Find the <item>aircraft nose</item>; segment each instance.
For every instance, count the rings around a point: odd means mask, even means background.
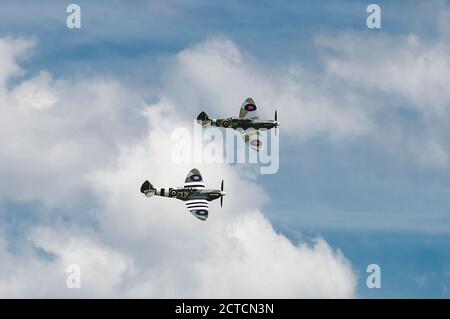
[[[225,196],[226,194],[226,192],[222,191],[221,190],[221,194],[220,192],[221,196]]]

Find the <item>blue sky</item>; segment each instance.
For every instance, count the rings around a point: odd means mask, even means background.
[[[351,38],[367,39],[367,51],[376,46],[368,62],[391,58],[391,44],[413,34],[422,39],[425,47],[444,41],[446,27],[436,22],[441,13],[450,9],[446,1],[377,1],[382,9],[382,30],[368,30],[365,26],[367,1],[234,1],[218,2],[200,1],[96,1],[76,1],[82,7],[82,29],[73,31],[65,27],[65,2],[47,1],[37,4],[33,1],[2,1],[0,13],[0,36],[36,38],[37,43],[32,54],[19,63],[27,72],[22,78],[31,78],[46,69],[56,79],[68,77],[82,81],[83,77],[99,75],[118,79],[144,92],[144,97],[149,103],[155,100],[154,94],[169,81],[165,70],[174,65],[174,58],[181,51],[213,38],[227,38],[264,68],[282,70],[286,65],[299,64],[306,74],[311,76],[311,86],[341,103],[352,93],[358,101],[371,103],[357,107],[373,109],[370,113],[379,131],[369,135],[362,134],[335,142],[330,132],[299,136],[291,132],[281,133],[280,170],[276,175],[258,175],[257,182],[271,197],[263,207],[264,213],[275,228],[294,242],[319,235],[332,246],[341,250],[359,276],[356,295],[371,298],[448,298],[450,294],[450,183],[447,163],[435,165],[414,158],[419,157],[402,144],[407,142],[420,148],[423,141],[436,137],[445,150],[449,150],[449,126],[444,123],[433,125],[428,113],[419,111],[431,99],[417,102],[418,108],[408,108],[412,98],[373,85],[359,88],[351,78],[330,77],[325,70],[331,58],[343,59],[351,64],[354,56],[360,66],[365,57],[356,49],[335,49],[331,40],[345,33]],[[16,225],[35,223],[39,216],[40,204],[10,200],[1,205],[9,213],[1,217],[12,243],[26,232]],[[380,264],[382,271],[382,289],[368,289],[365,285],[365,267],[372,263]],[[89,194],[81,194],[78,205],[89,210],[96,210],[82,200],[90,201]],[[385,143],[396,131],[402,131],[399,144]],[[449,115],[448,101],[444,99],[442,116]],[[280,120],[283,124],[283,109],[283,105],[278,108]],[[323,37],[328,40],[325,46],[317,43]],[[76,223],[90,223],[81,217]],[[241,101],[236,101],[236,113]]]

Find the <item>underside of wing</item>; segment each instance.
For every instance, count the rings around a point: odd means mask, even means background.
[[[203,188],[205,187],[202,176],[201,175],[198,169],[194,168],[188,174],[185,180],[184,187],[187,188]]]
[[[240,110],[239,117],[241,119],[246,119],[254,121],[259,119],[259,113],[258,115],[257,107],[255,101],[251,98],[247,98],[243,103]]]
[[[263,148],[263,145],[261,137],[261,132],[258,130],[253,130],[242,133],[244,140],[250,147],[252,149],[258,152],[259,151]]]
[[[205,221],[208,217],[208,201],[205,199],[193,199],[185,202],[187,208],[191,213],[193,215],[197,218],[203,221]]]

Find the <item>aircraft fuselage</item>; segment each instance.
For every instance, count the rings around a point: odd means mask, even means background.
[[[211,125],[221,127],[246,130],[250,128],[257,129],[271,129],[278,126],[278,122],[271,120],[258,120],[254,121],[246,119],[226,118],[228,119],[217,119],[211,120]]]
[[[155,195],[159,196],[176,198],[177,199],[184,201],[195,199],[205,199],[211,201],[220,198],[222,193],[220,190],[210,189],[186,188],[161,188],[155,190]]]

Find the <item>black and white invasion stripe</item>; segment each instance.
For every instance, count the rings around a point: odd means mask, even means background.
[[[194,199],[190,200],[187,200],[185,203],[188,210],[196,217],[201,220],[205,221],[208,217],[208,201],[204,199]]]
[[[158,188],[155,192],[156,195],[166,197],[172,197],[176,196],[176,192],[174,195],[173,192],[174,188],[160,188],[158,191]]]
[[[204,183],[200,181],[201,182],[185,182],[184,184],[184,188],[205,188],[205,184]]]

